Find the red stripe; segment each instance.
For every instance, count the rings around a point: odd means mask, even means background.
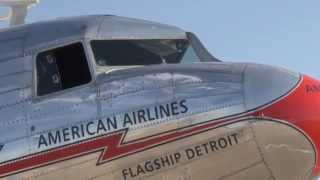
[[[148,149],[154,147],[158,145],[170,142],[214,128],[223,124],[227,122],[231,122],[230,120],[226,121],[212,121],[208,123],[197,126],[187,128],[173,131],[158,135],[149,137],[128,143],[124,143],[121,141],[125,138],[126,130],[125,130],[82,142],[77,144],[68,145],[63,147],[29,156],[21,158],[17,160],[11,161],[4,164],[0,165],[0,177],[7,176],[16,173],[44,166],[55,163],[72,158],[81,156],[98,151],[102,152],[97,164],[105,163],[114,159],[119,158]]]

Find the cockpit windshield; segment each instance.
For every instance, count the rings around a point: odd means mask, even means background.
[[[90,41],[97,65],[102,66],[122,66],[145,65],[149,65],[165,63],[170,64],[185,63],[200,62],[200,59],[195,52],[194,49],[187,39],[163,39],[159,40],[98,40]]]

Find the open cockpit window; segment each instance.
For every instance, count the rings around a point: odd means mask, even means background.
[[[91,41],[92,48],[96,61],[99,66],[125,66],[148,65],[167,63],[171,64],[184,63],[198,62],[200,61],[198,57],[194,51],[188,40],[184,39],[162,39],[160,40],[97,40]]]
[[[85,84],[91,82],[91,76],[89,67],[85,53],[83,47],[81,43],[76,43],[74,44],[46,51],[39,54],[36,59],[37,73],[37,94],[40,96],[71,88]]]

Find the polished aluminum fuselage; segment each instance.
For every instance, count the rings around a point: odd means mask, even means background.
[[[23,26],[0,32],[0,142],[1,146],[0,157],[0,177],[7,179],[108,179],[112,180],[129,179],[235,179],[254,179],[254,177],[279,179],[294,178],[310,173],[315,163],[315,154],[312,144],[301,131],[283,123],[279,123],[267,118],[260,120],[251,113],[278,101],[289,93],[301,82],[302,76],[287,70],[257,64],[212,62],[202,63],[152,66],[112,69],[96,67],[89,42],[96,39],[177,39],[186,37],[185,32],[177,28],[148,22],[109,16],[75,18],[48,23]],[[69,44],[75,42],[80,42],[84,45],[93,79],[89,84],[40,97],[36,95],[36,79],[35,58],[38,53],[44,50]],[[218,125],[210,124],[233,116],[232,123]],[[290,166],[277,173],[277,168],[300,162],[302,167]],[[282,144],[290,146],[294,151],[273,147]],[[95,142],[106,137],[101,146]],[[288,134],[297,141],[288,141]],[[116,137],[120,133],[121,141]],[[268,151],[263,148],[268,148],[274,151]],[[300,157],[292,160],[292,156]],[[171,132],[173,136],[166,135]]]

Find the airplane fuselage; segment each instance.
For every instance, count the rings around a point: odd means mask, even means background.
[[[307,76],[280,68],[248,63],[223,63],[208,54],[192,35],[174,27],[143,21],[111,16],[90,16],[22,26],[0,32],[0,174],[3,179],[106,179],[114,180],[143,179],[209,179],[296,179],[316,177],[320,172],[318,151],[320,147],[320,139],[318,135],[320,111],[318,109],[319,105],[320,82]],[[121,60],[126,58],[129,53],[132,61],[137,60],[137,64]],[[189,63],[194,58],[200,59],[198,63]],[[147,57],[141,59],[141,54]]]

